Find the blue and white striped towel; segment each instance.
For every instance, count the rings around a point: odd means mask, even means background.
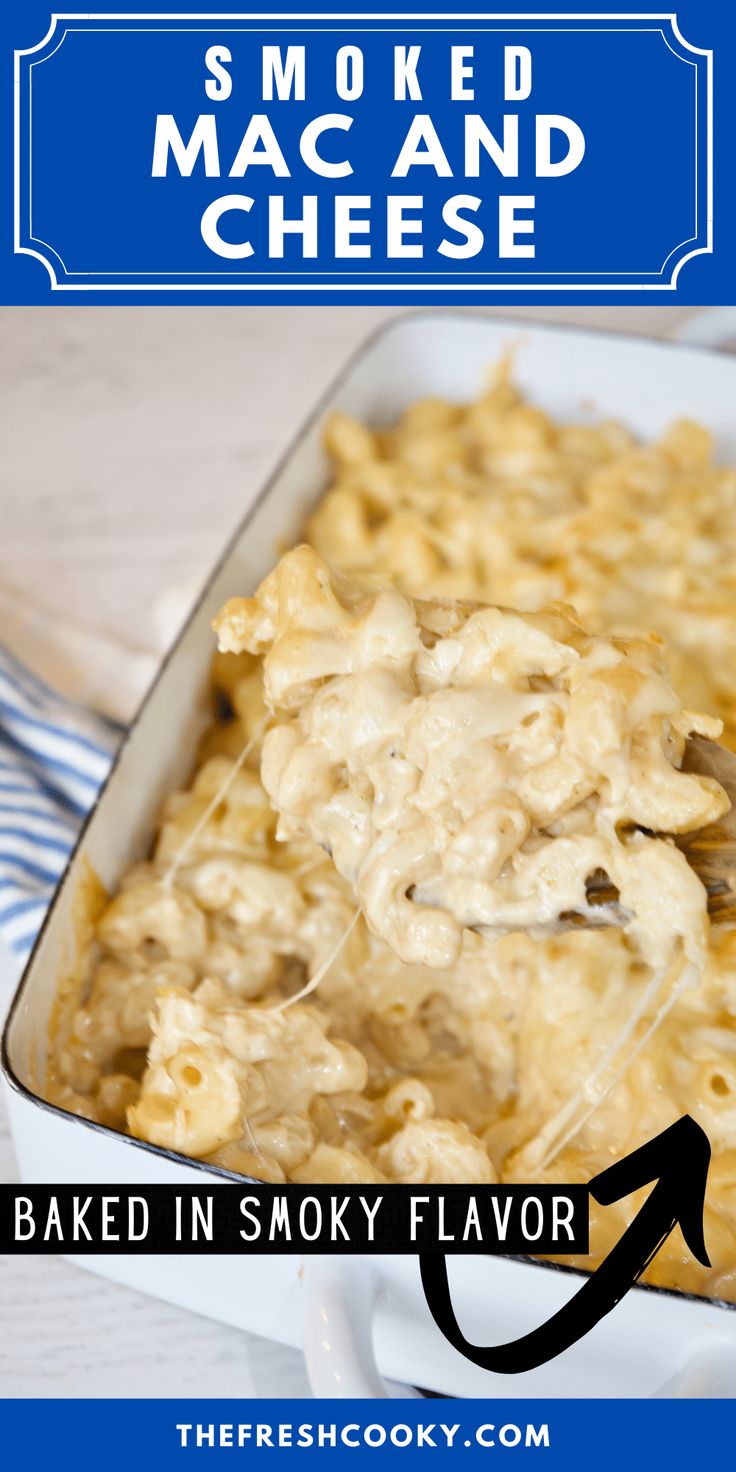
[[[107,774],[121,733],[114,726],[58,695],[24,668],[8,651],[0,645],[0,935],[11,950],[23,957],[30,951],[85,816]]]

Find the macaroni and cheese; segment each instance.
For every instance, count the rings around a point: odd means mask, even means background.
[[[294,553],[269,582],[276,611],[248,604],[246,637],[226,613],[220,633],[242,652],[217,654],[213,671],[219,710],[190,788],[167,798],[149,860],[130,871],[102,910],[77,996],[59,1007],[46,1091],[62,1107],[231,1170],[273,1181],[485,1182],[516,1179],[585,1180],[687,1111],[703,1124],[714,1150],[704,1224],[712,1269],[700,1268],[674,1232],[647,1271],[647,1280],[736,1300],[736,935],[708,927],[702,888],[664,834],[698,826],[723,808],[718,787],[678,771],[684,736],[697,729],[736,745],[736,471],[714,466],[705,430],[678,423],[656,444],[640,447],[619,424],[560,425],[526,404],[503,371],[474,405],[421,401],[391,429],[375,431],[337,414],[325,429],[335,479],[304,530],[313,553]],[[624,927],[555,932],[560,907],[583,911],[589,864],[614,870]],[[284,566],[314,581],[323,624],[305,626],[301,593],[291,631],[281,616]],[[639,1198],[592,1211],[593,1261],[607,1252],[639,1205]],[[653,988],[672,947],[692,970],[669,1007]],[[624,1069],[601,1072],[624,1034],[629,1040]],[[334,694],[350,680],[349,720]],[[360,645],[359,621],[369,623],[378,642]],[[371,747],[371,721],[394,742]],[[387,677],[385,639],[397,652]]]
[[[650,965],[666,966],[677,940],[697,975],[705,964],[708,934],[705,889],[678,848],[653,834],[700,830],[729,810],[730,800],[714,778],[680,772],[678,766],[688,734],[719,735],[722,723],[685,711],[667,681],[658,640],[589,637],[561,604],[530,615],[469,603],[412,602],[392,587],[371,588],[333,575],[320,556],[305,545],[286,555],[252,599],[231,599],[215,622],[222,652],[262,654],[264,697],[279,719],[264,736],[261,761],[263,783],[278,815],[277,839],[309,837],[322,846],[355,890],[371,928],[406,962],[446,968],[459,960],[465,928],[496,934],[554,929],[563,913],[590,915],[585,880],[601,869],[615,885],[628,932]]]

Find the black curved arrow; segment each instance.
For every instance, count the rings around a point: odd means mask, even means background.
[[[600,1205],[609,1205],[656,1179],[656,1184],[635,1218],[603,1262],[565,1306],[535,1330],[509,1343],[488,1347],[470,1344],[460,1329],[452,1306],[445,1254],[420,1254],[421,1278],[427,1304],[438,1327],[456,1349],[474,1363],[487,1370],[508,1374],[523,1373],[551,1360],[589,1332],[613,1308],[640,1277],[678,1222],[686,1243],[695,1258],[706,1267],[710,1266],[703,1235],[703,1209],[711,1149],[703,1129],[687,1114],[661,1134],[590,1180],[589,1192]]]

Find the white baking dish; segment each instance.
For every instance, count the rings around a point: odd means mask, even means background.
[[[327,470],[320,444],[320,426],[326,412],[337,407],[374,423],[387,422],[422,394],[437,394],[460,400],[477,394],[490,365],[512,346],[517,346],[516,373],[523,389],[554,416],[583,420],[602,414],[621,417],[641,436],[654,437],[678,414],[698,417],[716,433],[720,455],[736,463],[736,361],[708,351],[556,327],[495,322],[483,315],[419,314],[396,320],[369,340],[346,368],[287,453],[231,544],[128,735],[115,767],[82,836],[15,999],[3,1039],[3,1065],[13,1132],[23,1178],[28,1182],[135,1183],[201,1181],[226,1175],[71,1116],[39,1099],[49,1014],[58,977],[74,956],[74,903],[89,863],[108,886],[148,847],[152,815],[164,793],[190,773],[194,739],[206,719],[208,672],[213,646],[210,621],[227,595],[251,591],[273,563],[277,540],[295,535],[307,509],[324,487]],[[453,1394],[523,1396],[646,1396],[658,1393],[736,1395],[736,1313],[725,1306],[646,1288],[637,1289],[583,1342],[532,1374],[506,1378],[484,1373],[453,1351],[429,1319],[414,1258],[309,1259],[302,1274],[296,1257],[110,1257],[80,1259],[88,1268],[207,1315],[291,1344],[305,1343],[316,1389],[328,1394],[385,1393],[371,1357],[371,1332],[379,1371],[399,1381]],[[547,1318],[578,1285],[578,1277],[530,1262],[461,1257],[451,1268],[456,1310],[467,1336],[479,1343],[497,1343],[515,1337]]]

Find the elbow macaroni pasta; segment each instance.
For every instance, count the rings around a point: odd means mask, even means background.
[[[716,780],[678,770],[688,734],[720,735],[721,722],[686,712],[666,680],[658,639],[589,638],[562,604],[529,615],[471,603],[412,602],[394,589],[372,588],[334,576],[316,552],[303,545],[285,556],[252,599],[231,599],[215,621],[221,652],[263,654],[264,697],[279,719],[262,740],[263,783],[279,816],[276,838],[308,837],[321,845],[356,891],[369,926],[405,961],[447,968],[459,959],[464,929],[471,927],[490,935],[555,928],[564,913],[590,914],[584,881],[600,869],[615,883],[629,933],[650,965],[664,967],[678,939],[696,976],[705,964],[708,934],[705,889],[677,848],[655,835],[699,830],[727,812],[731,802]]]
[[[633,839],[632,825],[677,832],[710,820],[722,799],[714,787],[677,770],[684,736],[697,728],[736,746],[736,471],[714,466],[705,430],[680,422],[656,444],[640,447],[619,424],[559,425],[526,403],[504,373],[469,407],[428,400],[413,406],[392,429],[374,432],[339,414],[325,428],[335,479],[304,530],[312,551],[285,565],[319,585],[319,639],[264,617],[226,638],[257,650],[217,654],[213,679],[227,713],[207,737],[192,786],[166,801],[150,859],[129,872],[102,912],[76,1000],[59,1009],[46,1091],[53,1102],[162,1146],[271,1182],[480,1182],[528,1177],[525,1152],[585,1081],[627,1021],[677,931],[699,973],[611,1091],[536,1179],[583,1181],[687,1111],[701,1122],[714,1146],[705,1222],[712,1269],[693,1264],[675,1232],[646,1273],[649,1281],[736,1300],[736,935],[707,928],[702,889],[666,841]],[[502,893],[498,876],[582,842],[635,887],[628,929],[554,933],[560,893],[541,884],[529,914],[525,882]],[[431,874],[416,873],[416,833],[394,856],[399,879],[387,897],[369,861],[408,811],[430,827]],[[606,1254],[639,1202],[592,1210],[592,1258]],[[381,750],[378,770],[357,710],[396,723],[395,758]],[[509,708],[486,738],[484,691],[500,657]],[[662,860],[654,887],[671,886],[667,927],[646,899],[652,863]],[[361,667],[341,663],[359,644],[353,624],[372,614],[377,645],[363,645]],[[352,680],[349,725],[330,706],[330,689]],[[415,929],[421,906],[404,898],[407,874],[439,926]],[[460,708],[474,744],[465,770],[463,741],[446,744]],[[399,641],[387,683],[379,646],[384,638]],[[314,802],[327,777],[337,806]],[[468,919],[483,919],[496,938],[464,928]],[[316,991],[292,1004],[332,957]],[[355,921],[355,884],[370,918]],[[580,874],[563,901],[581,903]],[[515,929],[541,919],[543,935]],[[351,581],[327,578],[324,562]],[[424,783],[424,801],[406,805]]]

